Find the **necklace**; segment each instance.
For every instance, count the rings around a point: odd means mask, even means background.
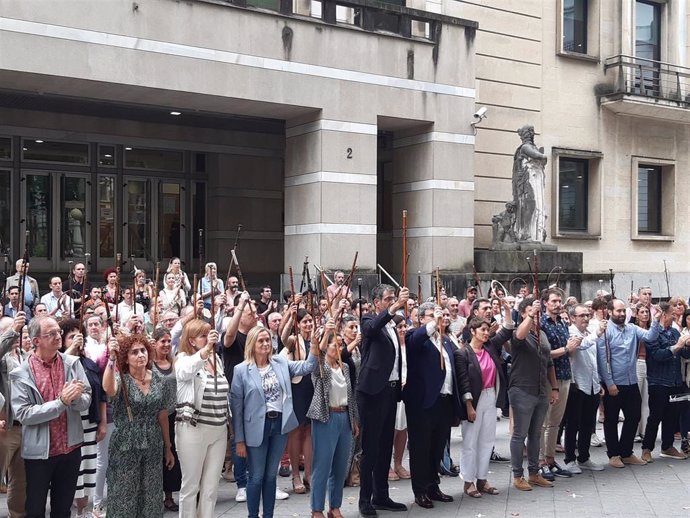
[[[140,383],[144,385],[146,384],[147,371],[144,372],[144,376],[141,379],[134,376],[131,371],[129,373],[132,378]]]

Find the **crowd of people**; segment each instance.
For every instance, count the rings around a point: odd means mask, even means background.
[[[216,263],[206,263],[204,276],[192,286],[177,257],[171,261],[158,286],[141,269],[125,280],[113,269],[104,271],[102,284],[89,279],[84,263],[75,264],[66,281],[54,275],[43,297],[24,260],[16,261],[17,274],[7,278],[0,326],[0,474],[7,482],[7,504],[10,518],[43,518],[49,498],[52,518],[68,518],[74,505],[78,517],[155,518],[170,510],[185,518],[212,518],[221,478],[237,483],[236,501],[246,503],[248,518],[273,518],[276,500],[290,496],[277,487],[277,476],[291,477],[294,494],[308,494],[313,518],[342,518],[343,486],[359,486],[359,513],[368,518],[382,511],[406,511],[407,506],[390,498],[389,480],[410,479],[416,505],[427,510],[454,499],[440,489],[440,476],[463,476],[462,492],[474,499],[504,491],[488,480],[490,461],[510,462],[516,490],[553,486],[555,479],[606,468],[590,460],[590,447],[605,444],[611,470],[653,462],[658,433],[661,426],[660,457],[682,460],[690,454],[690,403],[672,399],[690,391],[690,310],[680,296],[653,305],[651,288],[643,287],[625,301],[601,291],[592,301],[579,301],[555,286],[539,290],[523,284],[515,298],[498,288],[485,299],[473,285],[460,298],[439,289],[436,297],[422,301],[406,287],[377,284],[367,298],[354,298],[347,276],[339,271],[323,294],[286,292],[276,300],[269,286],[262,286],[256,299],[241,289],[239,277],[218,278]],[[510,458],[495,450],[497,411],[511,420]],[[459,425],[463,434],[458,466],[451,460],[450,431]],[[597,419],[603,422],[604,439],[594,432]],[[404,465],[405,450],[409,451],[409,470]]]

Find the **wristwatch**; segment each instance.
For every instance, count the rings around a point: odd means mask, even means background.
[[[552,387],[553,388],[550,390],[555,391],[559,392],[559,388],[557,387]]]

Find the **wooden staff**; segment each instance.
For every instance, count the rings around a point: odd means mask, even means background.
[[[155,280],[153,298],[154,309],[152,322],[153,326],[153,330],[155,331],[158,321],[158,310],[159,312],[158,303],[158,296],[159,292],[158,288],[159,284],[160,264],[157,260],[155,270]]]
[[[242,292],[246,291],[246,287],[245,283],[239,263],[237,257],[235,250],[231,250],[231,254],[236,267],[238,279],[239,280],[240,288]]]
[[[115,303],[115,320],[119,321],[119,305],[120,283],[121,261],[121,253],[116,253],[116,280]]]
[[[68,287],[67,292],[70,302],[72,299],[72,273],[73,261],[69,259],[68,264]],[[72,314],[71,307],[69,307],[68,310],[70,314],[70,318],[72,318]]]
[[[609,277],[611,294],[612,299],[615,299],[615,293],[614,276],[613,269],[609,269],[610,275]]]
[[[212,330],[216,328],[215,317],[216,310],[215,301],[215,290],[212,279],[211,284],[211,319],[210,321]],[[214,343],[213,359],[212,363],[214,374],[214,392],[217,393],[218,385],[217,373],[217,369],[216,348]]]
[[[136,268],[134,262],[134,255],[130,255],[132,270],[131,268],[132,284],[132,297],[133,305],[132,307],[133,311],[133,315],[136,315],[136,294],[137,290],[136,275]]]
[[[480,279],[475,266],[473,264],[473,276],[474,280],[479,292],[480,297],[483,297],[483,291],[481,285]]]
[[[30,231],[27,230],[25,233],[25,247],[22,262],[21,270],[19,280],[19,291],[18,306],[17,311],[24,311],[25,301],[24,302],[25,296],[26,268],[26,264],[29,263],[29,243]]]
[[[292,296],[292,300],[291,304],[296,304],[296,296],[294,284],[294,280],[293,271],[291,266],[289,266],[289,280],[290,288]],[[298,340],[299,330],[297,319],[297,315],[295,313],[294,326],[294,331],[296,340]],[[297,343],[296,346],[299,347],[299,343]]]
[[[423,300],[422,293],[421,272],[422,271],[418,271],[417,286],[418,294],[418,298],[419,304],[421,304]]]
[[[540,336],[541,328],[540,320],[541,318],[541,295],[539,287],[539,268],[537,250],[533,250],[534,264],[534,285],[535,295],[540,304],[539,311],[535,322],[536,326],[537,342],[538,347],[540,346],[541,334]]]
[[[439,352],[440,358],[440,367],[443,372],[445,369],[445,364],[443,356],[443,339],[445,331],[443,323],[443,317],[441,316],[438,321],[437,324],[439,331],[439,342],[440,348]],[[436,273],[436,293],[437,305],[441,307],[441,289],[440,272],[437,266]]]
[[[329,317],[330,316],[332,317],[331,305],[331,301],[330,294],[327,288],[328,288],[327,280],[325,276],[325,273],[322,269],[320,272],[320,276],[322,289],[322,293],[325,294],[327,300]]]
[[[133,422],[133,417],[127,385],[126,384],[125,375],[120,368],[119,362],[118,360],[117,365],[121,375],[121,385],[123,397],[125,404],[129,422]],[[107,322],[111,333],[111,337],[115,338],[114,326],[108,303],[106,300],[105,306],[106,310]],[[118,256],[121,254],[117,254]]]
[[[402,210],[402,256],[403,260],[402,269],[402,285],[406,287],[408,279],[407,276],[407,259],[408,255],[407,248],[407,210]]]
[[[201,318],[200,314],[197,310],[197,302],[198,292],[197,294],[198,286],[198,274],[194,272],[193,281],[193,306],[194,310],[195,318]]]
[[[86,260],[84,277],[82,285],[82,290],[80,304],[79,332],[85,334],[83,327],[85,307],[85,296],[87,288],[88,280],[88,272],[89,270],[88,263]],[[109,316],[109,308],[106,300],[105,306],[106,304],[107,313]]]
[[[231,253],[231,257],[228,268],[226,278],[226,282],[230,278],[232,271],[233,264],[237,263],[235,255]],[[232,251],[236,251],[239,244],[239,238],[242,227],[242,223],[238,224],[236,236]]]

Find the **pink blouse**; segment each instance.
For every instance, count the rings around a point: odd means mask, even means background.
[[[496,372],[496,367],[494,362],[490,355],[483,347],[479,352],[475,352],[477,356],[482,374],[483,384],[482,389],[495,388]]]

